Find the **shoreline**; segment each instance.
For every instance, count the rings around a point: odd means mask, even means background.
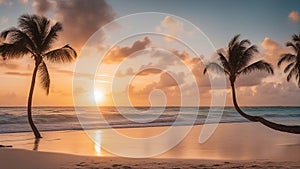
[[[169,127],[173,125],[167,125],[143,126],[124,126],[118,127],[118,126],[103,128],[87,129],[90,130],[101,130],[118,129],[128,129],[143,128],[147,128],[164,127]],[[85,130],[81,128],[82,129],[68,129],[50,130],[38,130],[43,133],[50,132],[68,131],[85,131]],[[219,122],[218,124],[231,124],[248,123],[256,123],[254,122],[253,122],[245,120],[246,121],[228,122]],[[5,134],[23,133],[32,133],[33,135],[32,131],[16,131],[14,132],[4,132],[0,133],[0,135]],[[173,126],[180,127],[197,126],[202,126],[205,124],[199,124],[187,125],[183,124],[181,125],[175,125]],[[215,124],[217,123],[206,123],[207,125],[211,124]],[[1,143],[1,139],[0,141]]]

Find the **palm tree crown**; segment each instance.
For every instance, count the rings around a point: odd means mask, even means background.
[[[292,42],[287,42],[286,45],[287,47],[291,47],[294,52],[294,54],[290,53],[283,54],[280,59],[278,63],[279,68],[285,61],[287,64],[284,70],[284,73],[288,73],[287,77],[287,81],[291,81],[289,80],[294,77],[296,80],[298,84],[299,89],[300,87],[300,48],[300,32],[297,36],[297,34],[294,34],[292,37]]]
[[[22,15],[19,20],[18,28],[11,28],[1,33],[1,37],[5,39],[4,43],[0,45],[0,53],[4,59],[17,59],[22,57],[25,55],[30,55],[35,61],[37,67],[38,65],[38,71],[40,74],[41,85],[49,94],[50,80],[48,70],[44,60],[45,59],[51,62],[58,63],[70,62],[74,60],[77,55],[74,49],[67,45],[61,48],[49,51],[50,50],[58,35],[57,33],[62,30],[62,25],[58,22],[52,25],[50,20],[44,17],[35,15]]]
[[[224,57],[224,55],[222,52],[218,52],[218,56],[222,64],[221,66],[220,64],[213,62],[209,63],[204,70],[205,74],[207,70],[208,69],[219,72],[221,71],[228,75],[231,83],[234,83],[237,77],[242,74],[247,74],[253,71],[266,71],[269,73],[273,74],[273,69],[271,65],[266,62],[262,61],[262,60],[251,63],[252,60],[255,53],[259,52],[258,51],[257,47],[255,45],[251,45],[251,42],[247,39],[239,41],[239,39],[240,35],[237,35],[229,42],[228,47],[227,53]]]
[[[211,69],[211,70],[219,72],[221,71],[228,75],[230,81],[232,92],[232,97],[234,106],[238,113],[242,116],[251,121],[255,122],[259,122],[266,126],[275,130],[291,133],[300,134],[300,126],[289,126],[272,122],[260,116],[253,116],[246,113],[239,107],[236,96],[235,87],[235,81],[237,77],[241,74],[247,74],[253,71],[265,71],[273,75],[273,70],[272,66],[268,63],[261,60],[251,63],[251,61],[253,58],[254,54],[258,52],[256,45],[251,45],[250,41],[246,39],[246,40],[239,41],[239,35],[236,35],[229,43],[227,53],[225,57],[221,52],[218,52],[218,55],[221,62],[221,65],[217,63],[213,62],[208,64],[204,70],[204,73],[206,73],[207,69]]]
[[[0,44],[0,53],[4,59],[17,59],[27,55],[31,56],[35,62],[28,99],[27,114],[28,112],[28,121],[34,133],[36,138],[41,138],[41,136],[33,121],[32,116],[31,108],[32,104],[32,100],[34,89],[36,77],[37,73],[39,73],[40,80],[42,88],[45,89],[47,94],[49,93],[50,83],[50,79],[47,66],[44,61],[47,60],[51,62],[58,63],[72,62],[77,56],[76,51],[68,45],[66,45],[61,48],[51,50],[52,46],[57,38],[59,31],[62,31],[62,26],[59,22],[52,24],[52,22],[48,19],[46,17],[34,15],[22,15],[19,19],[18,28],[14,27],[2,32],[0,36],[4,39],[4,43]]]

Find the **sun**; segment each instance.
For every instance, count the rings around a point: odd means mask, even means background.
[[[104,101],[104,93],[103,92],[99,90],[95,90],[94,93],[94,97],[96,102],[99,103],[103,101]]]

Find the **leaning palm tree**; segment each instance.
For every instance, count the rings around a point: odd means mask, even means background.
[[[287,42],[286,45],[287,47],[291,47],[293,50],[295,54],[289,53],[283,54],[280,59],[278,63],[279,68],[281,66],[283,62],[287,62],[287,65],[284,70],[284,73],[288,73],[287,78],[288,83],[292,77],[296,77],[295,78],[298,84],[299,89],[300,87],[300,48],[300,32],[299,35],[295,34],[292,37],[292,42]]]
[[[36,138],[42,138],[38,130],[33,121],[32,116],[32,100],[35,84],[37,74],[39,74],[41,85],[42,88],[46,90],[47,96],[49,93],[50,79],[47,67],[45,63],[45,60],[56,63],[61,63],[70,62],[74,60],[77,56],[75,50],[68,45],[66,45],[61,48],[51,50],[53,44],[57,38],[58,34],[57,33],[62,30],[62,25],[58,22],[52,24],[52,21],[42,16],[32,15],[22,15],[18,21],[18,28],[11,28],[2,32],[0,37],[4,39],[4,43],[0,44],[0,53],[4,59],[16,59],[21,58],[26,55],[31,56],[35,63],[32,78],[28,99],[28,105],[27,109],[28,121]]]
[[[238,77],[243,74],[248,74],[254,71],[265,71],[270,74],[273,74],[273,69],[271,65],[266,62],[262,60],[257,61],[252,63],[253,55],[259,51],[256,46],[251,44],[249,40],[247,39],[239,41],[239,36],[241,35],[236,35],[229,43],[227,53],[225,56],[222,52],[218,52],[218,57],[221,64],[214,62],[207,64],[204,70],[204,74],[209,70],[217,72],[224,72],[229,77],[230,85],[231,83],[233,103],[238,113],[247,119],[254,122],[260,122],[266,126],[276,130],[285,132],[292,133],[300,134],[300,126],[288,126],[280,124],[275,123],[267,120],[260,116],[253,116],[245,113],[239,106],[237,102],[235,88],[235,82]]]

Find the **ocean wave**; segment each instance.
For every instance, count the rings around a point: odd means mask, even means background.
[[[121,111],[127,115],[123,116],[116,108],[112,107],[99,108],[101,111],[94,111],[88,108],[82,107],[82,111],[81,114],[76,114],[74,107],[33,107],[33,118],[38,127],[41,131],[60,130],[80,130],[82,128],[77,116],[79,116],[81,121],[90,128],[101,128],[114,127],[118,128],[137,127],[143,127],[164,126],[173,125],[176,120],[176,125],[192,124],[194,119],[196,124],[204,124],[208,114],[209,108],[188,107],[184,108],[176,107],[166,107],[162,113],[160,112],[162,108],[156,107],[149,109],[149,107],[141,107],[134,109],[126,107],[120,107]],[[0,133],[17,132],[22,132],[31,131],[27,121],[27,107],[0,107]],[[272,121],[279,122],[286,124],[298,124],[300,120],[300,108],[286,108],[278,107],[280,108],[269,107],[247,107],[242,110],[252,115],[260,115]],[[222,114],[220,123],[241,122],[247,122],[247,120],[242,117],[236,112],[234,108],[225,108],[223,114],[216,109],[211,112],[218,117]],[[125,117],[129,117],[134,120],[132,121]],[[101,112],[103,116],[99,116]]]

